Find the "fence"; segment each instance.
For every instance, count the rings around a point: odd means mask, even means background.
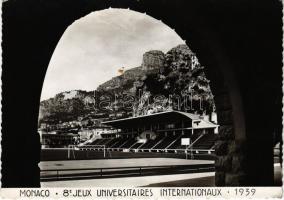
[[[172,174],[185,173],[195,173],[213,171],[215,170],[214,164],[199,164],[195,165],[169,165],[147,166],[116,167],[98,168],[84,168],[62,169],[49,169],[41,170],[41,173],[48,173],[41,175],[41,181],[56,180],[64,180],[94,178],[112,177],[119,176],[127,176],[127,177],[137,175],[141,176],[150,175]],[[53,171],[56,174],[52,174]]]

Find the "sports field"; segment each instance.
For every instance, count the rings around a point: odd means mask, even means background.
[[[50,177],[55,176],[58,169],[61,177],[47,180],[46,179],[42,179],[41,184],[42,187],[139,187],[143,186],[152,187],[191,187],[214,186],[215,178],[215,174],[214,170],[210,170],[200,171],[200,168],[210,165],[214,167],[214,161],[206,160],[189,160],[173,158],[132,158],[128,159],[113,159],[91,160],[50,161],[45,161],[40,163],[41,170],[54,170],[56,171],[41,171],[42,178]],[[282,178],[280,164],[275,164],[275,186],[282,185],[281,176]],[[142,175],[137,174],[138,166],[142,167]],[[94,170],[89,168],[99,168],[103,169],[103,175],[100,174],[100,170]],[[65,169],[77,169],[73,171],[60,171]],[[163,166],[163,168],[156,167],[158,166]],[[124,167],[129,167],[126,169],[122,168]]]
[[[173,158],[128,158],[126,159],[112,159],[90,160],[81,160],[59,161],[44,161],[40,163],[41,173],[41,178],[42,182],[51,181],[68,181],[72,180],[93,179],[115,178],[128,177],[154,176],[159,175],[169,175],[187,173],[191,173],[210,172],[214,171],[214,161],[198,160],[189,160]]]
[[[202,160],[187,160],[183,159],[167,158],[132,158],[130,159],[112,159],[90,160],[81,160],[59,161],[44,161],[40,163],[40,168],[43,169],[69,169],[76,168],[74,169],[95,168],[101,168],[122,167],[126,167],[149,166],[162,166],[185,165],[191,165],[210,164],[214,164],[214,161]]]
[[[68,158],[68,149],[66,148],[51,148],[49,149],[42,149],[41,152],[41,160],[44,161],[52,161],[73,160],[81,160],[108,159],[112,159],[137,158],[176,158],[185,159],[186,157],[185,153],[176,153],[156,152],[122,152],[118,151],[106,152],[106,156],[104,158],[104,153],[101,151],[80,151],[82,150],[69,151],[70,155]],[[207,154],[201,154],[199,155],[194,155],[194,158],[200,160],[215,160],[215,158],[214,154],[209,155]]]

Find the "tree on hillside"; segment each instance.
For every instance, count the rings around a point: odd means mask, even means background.
[[[185,45],[180,45],[175,48],[171,49],[166,55],[163,69],[161,69],[159,73],[152,74],[148,74],[141,79],[142,85],[136,89],[144,92],[142,93],[148,93],[147,97],[149,100],[156,95],[162,95],[167,96],[168,100],[167,104],[164,109],[165,110],[171,107],[174,109],[179,109],[183,111],[189,111],[185,107],[185,99],[193,102],[189,105],[193,105],[189,112],[196,112],[200,113],[207,112],[207,113],[211,112],[214,108],[213,96],[209,85],[210,81],[205,77],[204,68],[200,64],[197,59],[194,53]],[[181,97],[181,106],[169,105],[171,102],[169,97],[170,95],[176,97]],[[138,103],[136,106],[136,111],[142,110],[149,109],[155,110],[151,104],[146,107]]]

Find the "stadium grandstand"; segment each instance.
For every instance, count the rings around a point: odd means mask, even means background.
[[[203,116],[179,111],[166,111],[142,116],[132,117],[114,120],[102,122],[102,124],[110,127],[116,131],[111,132],[101,133],[101,138],[93,138],[77,146],[83,148],[90,145],[94,147],[99,146],[93,150],[100,150],[103,145],[107,151],[138,152],[159,152],[178,153],[188,151],[192,152],[194,154],[210,153],[214,152],[214,145],[218,132],[218,127],[217,122]],[[182,138],[189,138],[190,144],[183,146],[181,142]]]

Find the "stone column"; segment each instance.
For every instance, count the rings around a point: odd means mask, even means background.
[[[246,185],[247,180],[246,173],[246,165],[245,167],[246,159],[246,149],[245,141],[240,141],[236,140],[233,119],[232,107],[230,101],[229,95],[226,93],[225,93],[215,96],[215,103],[217,108],[219,128],[219,132],[218,137],[215,148],[216,159],[215,160],[215,182],[216,186],[235,186]]]

